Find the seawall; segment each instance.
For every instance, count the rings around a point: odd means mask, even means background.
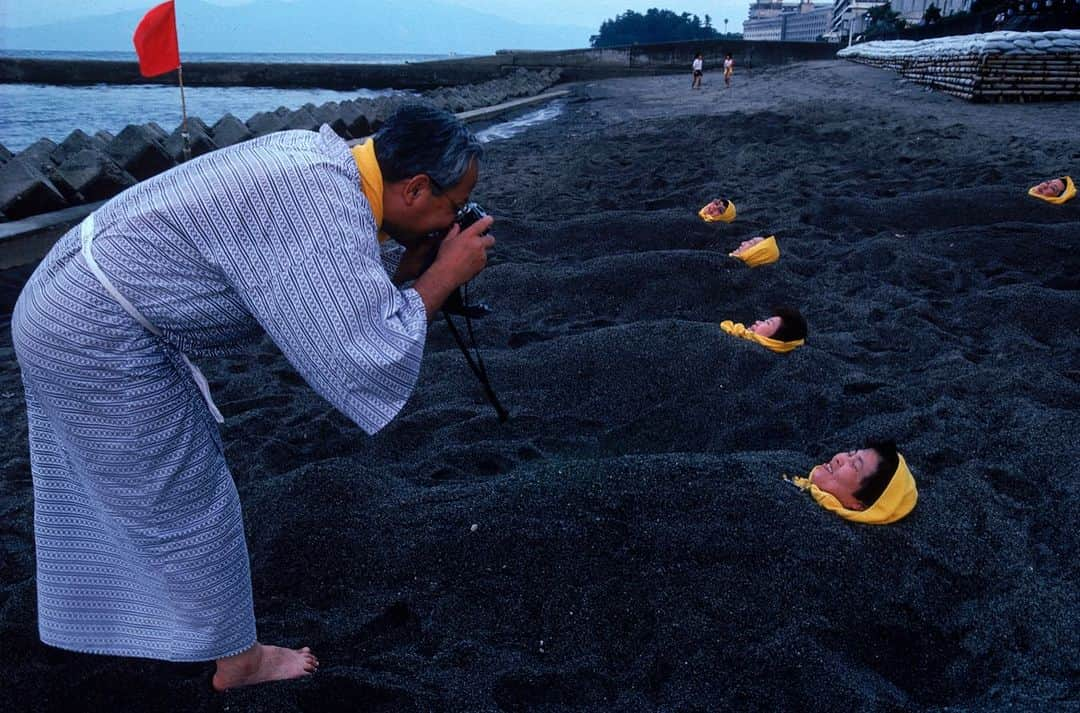
[[[423,90],[482,82],[502,76],[516,68],[538,69],[559,67],[563,70],[563,80],[572,81],[619,76],[686,71],[696,52],[704,53],[707,64],[716,65],[726,52],[731,52],[741,69],[798,61],[833,58],[839,46],[820,43],[713,41],[705,42],[680,42],[596,49],[578,49],[555,51],[502,50],[494,55],[403,64],[310,64],[209,62],[184,64],[184,83],[194,86],[239,86],[292,88],[317,87],[342,90],[395,88]],[[31,83],[65,85],[176,83],[174,72],[148,79],[140,76],[136,62],[0,58],[0,83]]]

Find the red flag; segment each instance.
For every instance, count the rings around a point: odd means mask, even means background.
[[[169,0],[149,10],[138,25],[133,36],[134,46],[139,59],[140,73],[145,77],[153,77],[177,69],[180,65],[175,16],[174,0]]]

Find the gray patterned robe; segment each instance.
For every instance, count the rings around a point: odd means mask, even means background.
[[[361,189],[358,169],[345,143],[325,125],[320,132],[284,131],[211,153],[130,188],[94,214],[93,257],[121,294],[163,333],[158,338],[141,326],[102,288],[80,253],[79,228],[66,233],[38,267],[21,294],[12,319],[13,338],[25,386],[33,478],[40,636],[45,643],[71,650],[182,661],[210,660],[244,651],[256,641],[248,560],[239,500],[225,460],[217,427],[180,354],[206,357],[234,352],[267,332],[311,387],[370,434],[389,422],[407,401],[418,375],[427,326],[424,304],[413,289],[398,289],[390,280],[399,256],[379,249],[373,215]]]

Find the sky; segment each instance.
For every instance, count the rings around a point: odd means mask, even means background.
[[[582,26],[598,29],[601,23],[628,9],[643,12],[652,6],[704,16],[710,14],[715,28],[724,31],[723,18],[730,19],[727,30],[740,33],[742,21],[747,17],[750,0],[653,0],[649,3],[625,0],[442,0],[447,4],[453,4],[515,20],[527,24],[553,24]],[[47,24],[60,20],[127,10],[152,7],[159,0],[0,0],[0,26],[17,27]],[[213,4],[222,5],[261,4],[271,5],[284,0],[205,0]],[[179,8],[184,0],[178,0]]]

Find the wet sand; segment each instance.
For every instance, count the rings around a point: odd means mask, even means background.
[[[1080,199],[1058,208],[1025,196],[1029,184],[1080,168],[1075,104],[973,105],[902,82],[889,72],[834,61],[738,72],[729,92],[714,71],[691,93],[689,75],[582,83],[561,118],[489,146],[476,198],[497,217],[498,249],[471,291],[497,310],[475,328],[494,386],[513,418],[499,425],[443,324],[433,325],[418,389],[400,417],[371,439],[312,392],[268,340],[204,368],[226,420],[223,440],[244,507],[261,640],[314,648],[323,665],[316,677],[213,696],[204,686],[208,666],[107,658],[48,649],[37,640],[29,463],[19,381],[7,327],[0,336],[2,577],[0,625],[6,654],[0,696],[36,710],[529,711],[898,710],[1074,710],[1078,699],[1077,484],[1080,383]],[[886,528],[851,525],[829,514],[782,480],[870,436],[895,437],[919,481],[920,502],[908,519]],[[720,332],[719,320],[754,321],[778,301],[801,306],[811,329],[806,347],[780,356]],[[752,270],[725,256],[741,239],[775,233],[783,255],[777,264]],[[736,223],[705,225],[695,211],[718,195],[737,202]]]

